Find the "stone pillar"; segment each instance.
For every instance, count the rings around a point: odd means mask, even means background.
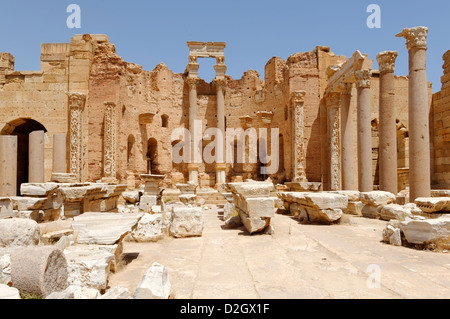
[[[341,88],[341,98],[340,102],[341,106],[341,110],[340,114],[341,120],[341,166],[342,190],[357,190],[358,188],[354,172],[357,165],[355,153],[357,153],[356,146],[356,129],[354,120],[350,109],[351,103],[352,83],[345,83]]]
[[[41,130],[42,131],[34,131],[29,134],[29,158],[28,179],[29,183],[44,183],[45,181],[44,151],[45,137],[45,132]]]
[[[144,192],[140,200],[140,209],[148,213],[152,212],[152,206],[161,205],[160,200],[162,190],[159,186],[165,177],[164,175],[141,174],[140,176],[142,180],[144,180],[145,184],[144,188]]]
[[[377,54],[377,59],[380,73],[379,90],[379,180],[380,190],[397,194],[398,190],[397,165],[397,136],[396,121],[395,98],[395,88],[394,75],[395,63],[398,53],[394,51],[385,51]]]
[[[199,146],[194,144],[195,140],[194,136],[195,132],[195,121],[197,118],[197,90],[198,78],[194,77],[188,77],[186,80],[189,86],[189,130],[191,134],[190,149],[190,163],[195,165],[188,165],[189,173],[189,182],[193,183],[198,184],[198,164],[194,163],[196,148]],[[190,172],[195,170],[195,172]]]
[[[222,138],[221,141],[217,140],[215,152],[216,152],[216,186],[226,183],[225,176],[226,169],[225,160],[225,134],[226,130],[225,125],[225,108],[224,91],[226,83],[226,80],[222,78],[215,78],[214,82],[216,86],[217,94],[217,129],[219,129],[222,134]]]
[[[409,178],[410,200],[412,202],[419,197],[430,197],[431,193],[430,151],[429,130],[429,120],[428,85],[426,70],[426,62],[427,40],[428,29],[425,27],[405,28],[397,37],[405,37],[406,43],[409,54],[409,112],[408,116],[409,120]]]
[[[53,173],[67,173],[67,169],[66,148],[66,134],[54,134],[53,137]]]
[[[372,145],[371,122],[371,97],[370,92],[371,70],[366,69],[357,71],[356,70],[357,105],[357,122],[358,158],[358,167],[359,175],[358,184],[360,192],[366,192],[373,191],[372,170]]]
[[[104,131],[104,136],[103,171],[103,176],[102,181],[104,182],[113,183],[117,182],[116,175],[116,150],[117,146],[116,141],[116,124],[115,107],[115,103],[111,102],[104,102],[105,106]]]
[[[304,150],[303,121],[303,110],[305,91],[295,91],[291,93],[291,102],[293,110],[293,119],[292,128],[293,144],[292,142],[293,150],[293,175],[292,182],[307,182],[305,170],[304,156],[305,152]]]
[[[330,182],[329,186],[330,190],[340,190],[340,178],[341,180],[340,171],[340,152],[339,129],[339,114],[340,98],[340,94],[334,92],[329,94],[326,100],[327,112],[327,127],[329,146],[329,170],[330,176],[329,180]]]
[[[86,95],[81,93],[76,93],[72,92],[68,93],[69,101],[70,123],[70,130],[69,128],[70,136],[69,140],[70,150],[70,168],[69,166],[70,173],[74,175],[77,181],[81,181],[82,177],[83,159],[83,142],[82,133],[83,115],[83,111],[85,104],[86,99]]]
[[[17,196],[17,156],[18,140],[17,136],[4,135],[0,135],[0,197]]]

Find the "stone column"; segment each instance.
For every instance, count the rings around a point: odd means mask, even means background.
[[[54,134],[53,137],[53,173],[67,173],[66,144],[66,134]]]
[[[38,131],[34,131],[29,134],[29,158],[28,179],[29,183],[44,183],[45,181],[44,151],[45,137],[45,132],[42,130]]]
[[[193,183],[198,184],[198,169],[199,165],[196,163],[194,163],[195,157],[196,148],[199,146],[194,143],[195,139],[194,137],[195,131],[195,121],[197,118],[197,90],[198,78],[194,77],[188,77],[186,80],[189,86],[189,130],[191,134],[190,149],[190,159],[189,157],[190,163],[188,164],[189,176],[189,182]]]
[[[426,70],[426,62],[427,40],[428,29],[425,27],[405,28],[397,37],[405,37],[406,43],[409,54],[409,112],[408,116],[409,120],[409,177],[410,201],[412,202],[419,197],[430,197],[431,193],[430,149],[429,132],[429,120],[428,85]]]
[[[0,197],[17,196],[17,156],[18,140],[17,136],[4,135],[0,135]]]
[[[357,132],[354,119],[350,109],[351,103],[352,83],[344,83],[341,89],[341,98],[340,102],[341,106],[341,110],[340,114],[341,120],[341,166],[342,188],[344,190],[357,190],[358,188],[354,172],[357,165],[355,153],[357,153],[356,146],[356,132]]]
[[[83,111],[85,104],[86,99],[86,95],[81,93],[77,93],[71,92],[72,93],[67,93],[69,98],[70,126],[69,133],[70,131],[70,136],[69,140],[70,146],[70,165],[69,169],[70,173],[74,175],[77,181],[81,181],[82,177],[83,149],[82,127],[83,117]]]
[[[111,183],[117,182],[116,175],[116,147],[117,149],[116,140],[116,124],[115,107],[115,103],[111,102],[104,102],[105,106],[104,131],[104,136],[103,171],[103,177],[101,181]]]
[[[377,59],[380,73],[379,90],[379,180],[380,190],[390,192],[394,194],[398,193],[397,162],[397,146],[395,96],[395,88],[394,75],[395,63],[398,53],[394,51],[385,51],[377,54]]]
[[[371,70],[366,69],[362,70],[356,71],[357,105],[357,122],[358,158],[358,167],[359,175],[358,184],[360,192],[366,192],[373,191],[372,170],[372,145],[371,122],[371,97],[370,92]]]
[[[327,126],[329,146],[329,154],[330,182],[329,186],[330,190],[339,190],[341,185],[340,178],[341,180],[340,171],[340,152],[339,129],[339,114],[340,98],[340,94],[334,92],[329,94],[326,101],[327,111]]]
[[[225,177],[226,167],[224,154],[225,156],[225,134],[226,130],[225,125],[225,107],[224,92],[226,81],[224,78],[215,78],[214,82],[216,86],[217,94],[217,129],[219,129],[222,134],[222,137],[220,141],[218,139],[216,142],[216,150],[215,148],[216,156],[216,186],[226,183]]]
[[[305,91],[295,91],[291,93],[291,102],[293,110],[293,121],[292,125],[293,147],[293,175],[292,182],[307,182],[305,170],[304,155],[304,145],[303,126],[304,128],[303,119],[303,111]]]

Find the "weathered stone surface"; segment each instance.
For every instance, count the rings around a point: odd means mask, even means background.
[[[396,204],[387,204],[389,205],[385,205],[379,210],[380,215],[380,219],[384,220],[389,221],[392,219],[401,220],[405,220],[408,216],[410,219],[412,215],[410,207]]]
[[[4,284],[1,284],[0,282],[0,300],[3,299],[21,299],[20,293],[18,289],[13,287],[10,287]]]
[[[154,242],[159,240],[163,238],[162,225],[162,213],[158,214],[145,214],[139,221],[136,228],[131,233],[131,237],[134,241],[139,242]]]
[[[97,298],[100,294],[98,290],[93,288],[84,287],[75,285],[69,285],[65,290],[58,292],[54,292],[47,296],[45,299],[97,299]]]
[[[98,246],[84,245],[76,245],[68,247],[64,251],[68,265],[68,281],[69,285],[72,285],[97,289],[100,291],[107,288],[108,277],[116,256],[109,251]]]
[[[57,243],[63,236],[67,236],[73,234],[74,230],[72,229],[65,229],[56,231],[50,232],[48,232],[41,236],[41,244],[46,245],[52,245]]]
[[[251,218],[245,213],[241,210],[239,210],[239,215],[243,225],[250,234],[252,234],[263,231],[264,229],[270,225],[270,218]]]
[[[196,206],[197,204],[197,195],[193,194],[181,194],[180,196],[179,194],[179,199],[183,204],[187,205],[191,205]]]
[[[171,285],[169,276],[167,268],[160,264],[156,262],[148,269],[135,290],[133,297],[135,299],[168,299],[170,295],[171,291]]]
[[[347,190],[340,190],[338,191],[328,191],[327,193],[342,195],[346,196],[348,199],[348,201],[357,202],[355,201],[360,201],[360,193],[359,191]]]
[[[13,204],[10,198],[8,197],[0,197],[0,219],[2,218],[6,218],[13,217]]]
[[[437,219],[413,220],[407,220],[400,223],[400,228],[404,235],[408,243],[415,244],[434,243],[438,243],[446,247],[450,246],[450,217],[442,217]]]
[[[239,215],[239,211],[236,209],[234,204],[229,202],[227,202],[224,206],[224,210],[223,221],[224,219],[226,225],[231,226],[239,226],[243,224]]]
[[[396,196],[393,194],[389,192],[381,191],[372,191],[370,192],[361,192],[360,195],[361,201],[365,204],[374,206],[385,205],[393,203],[396,201]]]
[[[42,246],[40,247],[29,247],[16,249],[11,252],[11,278],[13,287],[18,288],[22,295],[25,293],[46,296],[55,291],[61,291],[68,287],[68,268],[66,259],[62,251],[52,246]]]
[[[59,187],[58,183],[54,183],[51,182],[47,183],[22,183],[20,187],[20,192],[22,196],[30,196],[35,197],[33,196],[42,197],[47,197],[53,195],[55,191],[56,192]]]
[[[362,216],[367,218],[376,219],[380,219],[381,217],[381,213],[380,213],[383,206],[382,205],[376,206],[368,204],[365,204],[362,209],[361,212]]]
[[[140,201],[140,197],[142,196],[143,192],[142,190],[136,190],[132,191],[126,191],[122,193],[122,196],[128,204],[129,203],[134,204]]]
[[[60,208],[63,204],[63,198],[60,192],[56,192],[56,193],[48,197],[11,197],[15,208],[20,211],[41,210],[47,210],[56,209]]]
[[[132,231],[140,219],[143,215],[143,213],[133,214],[99,213],[92,212],[88,213],[85,213],[79,216],[75,217],[71,227],[78,232],[76,241],[80,244],[89,244],[110,245],[118,243],[123,239],[126,234]]]
[[[269,182],[260,182],[252,181],[254,182],[249,182],[227,183],[233,193],[237,193],[245,198],[266,197],[270,197],[270,193],[274,188],[273,183]]]
[[[11,218],[13,219],[0,219],[0,247],[14,247],[33,246],[38,245],[39,241],[39,228],[38,223],[33,220],[25,219]]]
[[[417,206],[420,209],[424,212],[428,213],[443,212],[450,212],[450,197],[421,197],[416,199],[414,202]]]
[[[239,208],[247,214],[249,218],[269,218],[274,216],[274,209],[275,207],[273,198],[239,198],[235,203]]]
[[[115,286],[110,289],[104,294],[96,298],[99,299],[131,299],[132,297],[130,292],[127,288],[120,286]]]
[[[358,201],[354,202],[348,202],[348,205],[346,210],[344,210],[345,213],[354,215],[358,216],[362,216],[362,209],[364,206],[364,204],[362,202]]]
[[[384,230],[383,231],[383,241],[392,245],[399,246],[403,245],[402,244],[401,236],[401,232],[400,228],[393,226],[395,225],[388,224]]]
[[[170,228],[170,234],[175,237],[180,237],[201,236],[202,234],[204,225],[202,208],[198,207],[173,207],[172,218]]]

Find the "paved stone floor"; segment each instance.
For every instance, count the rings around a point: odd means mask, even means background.
[[[226,229],[217,208],[205,210],[205,229],[202,237],[177,239],[168,238],[156,243],[124,243],[124,251],[127,255],[128,264],[110,278],[110,286],[120,285],[127,287],[132,294],[146,270],[156,261],[168,268],[174,298],[193,299],[293,299],[330,298],[359,299],[386,298],[390,299],[409,298],[435,299],[450,298],[450,254],[416,250],[411,248],[391,246],[381,242],[381,234],[387,222],[345,215],[344,222],[338,225],[304,225],[287,215],[277,215],[271,220],[275,233],[249,236],[243,228]]]

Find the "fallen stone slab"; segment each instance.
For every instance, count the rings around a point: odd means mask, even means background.
[[[142,278],[135,291],[133,297],[135,299],[168,299],[170,295],[171,291],[171,285],[167,268],[160,264],[155,262],[146,272]]]
[[[18,289],[21,294],[31,294],[45,297],[55,291],[61,291],[67,288],[68,284],[68,268],[66,259],[62,251],[57,248],[50,246],[41,246],[39,247],[31,247],[16,249],[11,252],[11,274],[12,286]]]
[[[11,219],[0,219],[0,247],[15,247],[34,246],[38,245],[39,241],[39,226],[37,222],[33,220],[27,219],[13,218]]]
[[[442,217],[437,219],[411,220],[407,220],[400,223],[400,228],[404,235],[407,242],[413,244],[435,244],[441,247],[448,248],[450,247],[450,217]]]
[[[97,299],[100,294],[98,290],[97,289],[79,286],[74,285],[70,285],[64,290],[60,292],[53,292],[44,299]]]
[[[20,187],[20,194],[25,197],[29,196],[32,197],[48,197],[52,195],[57,191],[59,187],[59,183],[48,182],[50,183],[22,183]]]
[[[13,217],[14,213],[13,205],[12,200],[8,197],[0,197],[0,219],[5,218],[9,218]]]
[[[421,198],[416,198],[414,202],[417,206],[420,209],[424,212],[429,213],[434,213],[439,212],[446,213],[450,213],[450,197],[419,197]]]
[[[122,196],[127,203],[135,204],[136,203],[140,201],[140,197],[142,196],[143,192],[142,190],[136,190],[132,191],[128,191],[122,192]]]
[[[342,195],[347,197],[348,201],[355,202],[361,201],[360,200],[360,193],[359,191],[349,190],[340,190],[336,191],[328,191],[327,193]]]
[[[269,218],[259,218],[261,217],[253,218],[249,217],[246,213],[239,209],[239,215],[243,225],[250,234],[261,232],[267,228],[270,224],[271,219]]]
[[[244,198],[240,196],[235,196],[234,205],[247,214],[249,218],[270,218],[274,216],[275,210],[275,202],[273,198]]]
[[[131,232],[131,237],[134,241],[139,242],[155,242],[163,238],[162,226],[162,213],[156,214],[150,214],[146,213],[139,221],[136,228]]]
[[[8,285],[2,284],[0,282],[0,300],[5,299],[21,299],[20,293],[18,289],[13,287],[9,287]]]
[[[171,222],[169,231],[171,236],[176,238],[197,236],[201,236],[203,231],[204,226],[203,213],[202,208],[198,207],[184,207],[174,206],[171,216]]]
[[[101,248],[96,245],[74,245],[64,249],[64,254],[66,258],[68,266],[68,284],[77,286],[97,289],[99,291],[105,290],[107,288],[108,278],[116,256],[111,252]]]
[[[259,182],[254,181],[250,182],[246,182],[228,183],[228,186],[233,193],[238,194],[243,197],[246,198],[269,197],[271,192],[274,188],[273,183],[269,182]]]
[[[395,204],[388,204],[382,206],[379,213],[380,215],[380,219],[387,221],[389,221],[393,219],[402,221],[406,219],[407,217],[410,218],[412,217],[411,207]]]
[[[132,213],[126,214],[89,212],[75,217],[72,223],[72,229],[78,232],[76,240],[77,244],[88,244],[111,245],[119,243],[128,233],[132,231],[142,217],[144,213]]]
[[[361,192],[360,194],[360,198],[363,203],[367,205],[377,206],[391,204],[391,203],[395,203],[396,199],[396,195],[393,194],[389,192],[383,191],[372,191],[370,192]]]
[[[242,225],[242,222],[238,211],[233,203],[227,202],[224,206],[224,210],[223,219],[226,225],[229,226],[233,227],[237,227]]]

